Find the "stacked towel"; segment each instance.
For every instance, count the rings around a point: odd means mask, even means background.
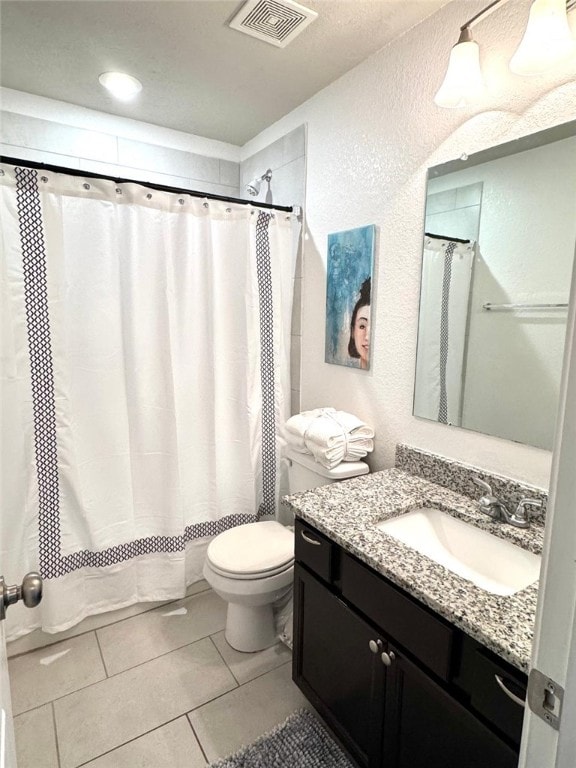
[[[374,430],[352,414],[332,408],[320,408],[294,415],[286,423],[286,438],[289,445],[299,452],[312,454],[317,462],[329,469],[336,467],[341,461],[358,461],[367,455],[373,448]]]

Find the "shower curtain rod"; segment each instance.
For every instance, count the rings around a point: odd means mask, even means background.
[[[202,192],[132,179],[111,176],[54,165],[8,157],[0,155],[0,163],[2,163],[58,173],[65,173],[74,176],[112,181],[116,183],[131,183],[138,184],[144,187],[160,191],[188,195],[195,197],[243,205],[253,205],[252,201]],[[295,211],[293,206],[283,206],[264,203],[254,203],[255,207],[291,213]]]

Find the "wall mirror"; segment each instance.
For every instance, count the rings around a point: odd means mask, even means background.
[[[414,415],[542,448],[552,450],[562,364],[570,285],[576,245],[576,120],[433,168],[428,173],[414,404]]]

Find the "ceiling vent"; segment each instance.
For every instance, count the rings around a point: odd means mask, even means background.
[[[230,27],[278,47],[284,48],[310,24],[317,18],[318,14],[314,11],[306,8],[291,0],[247,0],[239,11],[229,24]]]

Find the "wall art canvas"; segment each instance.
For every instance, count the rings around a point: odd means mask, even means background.
[[[328,235],[326,315],[325,362],[368,370],[370,368],[371,310],[372,277],[374,262],[375,226],[371,225]]]

